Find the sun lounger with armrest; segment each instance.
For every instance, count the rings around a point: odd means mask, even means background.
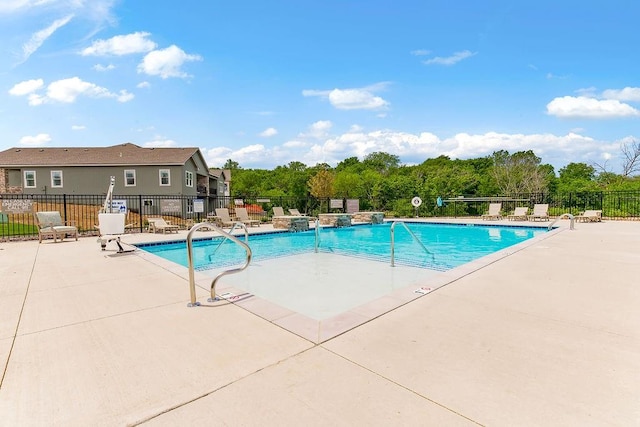
[[[528,217],[529,221],[543,220],[548,221],[549,219],[548,208],[549,204],[535,204],[533,209],[533,213]]]
[[[166,221],[161,217],[148,217],[149,227],[149,232],[156,233],[160,231],[164,234],[173,232],[177,233],[179,229],[179,225],[173,225]]]
[[[601,222],[602,212],[601,210],[586,210],[575,217],[576,221],[581,222]]]
[[[258,220],[251,219],[249,216],[246,208],[236,208],[235,211],[238,217],[238,220],[248,226],[253,226],[255,225],[260,226],[260,221]]]
[[[500,219],[502,218],[501,213],[502,204],[500,203],[490,203],[489,207],[489,211],[485,214],[481,215],[483,220],[494,219]]]
[[[56,211],[43,211],[35,213],[35,220],[38,230],[39,243],[41,243],[43,238],[50,235],[54,237],[54,243],[57,242],[58,236],[62,242],[66,235],[74,236],[76,241],[78,240],[78,228],[70,221],[63,221],[60,212]]]
[[[528,218],[527,214],[528,212],[528,207],[516,207],[513,213],[507,216],[508,221],[509,220],[527,220]]]

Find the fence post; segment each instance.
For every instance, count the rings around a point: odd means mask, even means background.
[[[67,216],[67,205],[66,194],[67,193],[63,194],[63,205],[64,215],[64,219],[65,223],[68,219]]]
[[[140,193],[138,196],[139,201],[138,199],[139,205],[138,203],[139,217],[139,228],[141,234],[143,231],[143,207],[142,196]]]

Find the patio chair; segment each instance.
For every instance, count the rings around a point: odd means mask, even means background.
[[[507,216],[508,221],[509,220],[527,220],[528,218],[528,207],[516,207],[513,213]]]
[[[218,226],[222,227],[223,228],[229,226],[227,227],[231,227],[234,225],[234,221],[231,219],[228,208],[217,208],[215,209],[216,215],[215,220]]]
[[[164,234],[173,232],[178,233],[179,227],[178,225],[173,225],[166,221],[161,217],[155,217],[151,218],[148,218],[149,226],[149,232],[156,233],[160,231]]]
[[[529,221],[543,220],[547,221],[549,220],[548,209],[549,204],[535,204],[533,209],[533,213],[532,214],[528,216]]]
[[[285,216],[284,210],[282,207],[278,207],[274,206],[273,209],[273,216]]]
[[[585,210],[585,211],[581,213],[575,217],[576,221],[581,222],[601,222],[602,211],[600,210]]]
[[[488,212],[482,215],[482,219],[485,220],[502,219],[501,210],[502,204],[500,203],[490,203]]]
[[[53,236],[54,240],[56,244],[58,237],[62,241],[66,235],[74,236],[76,241],[78,240],[78,230],[72,221],[63,222],[60,212],[56,211],[44,211],[35,213],[35,220],[38,230],[39,243],[42,242],[43,237],[49,236]]]
[[[260,226],[260,221],[258,220],[251,219],[249,216],[246,208],[236,208],[235,210],[238,217],[238,220],[246,225],[250,226],[254,226],[255,225]]]

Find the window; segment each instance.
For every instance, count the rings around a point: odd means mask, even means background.
[[[126,170],[125,169],[124,174],[125,187],[134,186],[136,186],[136,171],[134,170]]]
[[[51,187],[54,188],[62,188],[63,186],[63,175],[62,171],[51,171]]]
[[[160,186],[170,186],[170,170],[168,169],[159,169]]]
[[[36,172],[34,171],[24,171],[24,187],[27,188],[35,188],[36,186]]]
[[[185,185],[188,187],[193,187],[193,173],[189,171],[185,171]]]

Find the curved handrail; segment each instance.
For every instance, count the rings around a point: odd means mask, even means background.
[[[408,227],[404,222],[400,221],[393,221],[390,229],[391,245],[391,266],[394,267],[395,265],[395,242],[394,233],[396,224],[400,224],[406,229],[416,242],[420,244],[420,245],[426,253],[430,254],[432,258],[432,262],[435,257],[433,253],[429,251],[426,247],[420,240]]]
[[[548,231],[551,231],[556,222],[561,219],[565,215],[569,217],[570,221],[570,230],[574,230],[574,224],[575,218],[572,214],[568,213],[566,213],[564,214],[559,216],[547,227]]]
[[[243,223],[238,221],[234,223],[232,227],[229,231],[228,233],[230,234],[235,230],[237,225],[238,227],[244,229],[245,243],[248,241],[248,230],[246,224]],[[229,240],[227,236],[225,235],[223,240],[214,250],[209,256],[209,261],[213,257],[219,248],[228,240]]]
[[[248,266],[252,257],[252,252],[249,246],[234,236],[226,232],[221,228],[216,225],[209,222],[203,222],[197,224],[192,227],[187,236],[187,249],[189,269],[190,295],[190,300],[189,307],[198,306],[201,304],[196,302],[195,287],[195,279],[193,259],[192,234],[198,229],[204,227],[208,227],[213,229],[244,248],[247,254],[246,262],[242,267],[224,271],[218,274],[213,280],[211,284],[211,296],[210,301],[216,300],[215,290],[215,286],[219,278],[225,275],[240,272]]]
[[[319,229],[320,229],[319,224],[319,219],[316,219],[315,222],[315,237],[314,252],[317,253],[318,251],[319,246],[320,242],[320,238]]]

